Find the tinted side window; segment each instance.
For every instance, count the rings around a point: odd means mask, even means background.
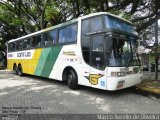
[[[36,36],[32,36],[34,37],[30,38],[31,42],[31,47],[41,47],[42,43],[42,35],[38,35]]]
[[[22,50],[23,48],[23,40],[20,40],[16,41],[16,50]]]
[[[41,47],[42,45],[42,35],[38,35],[37,38],[37,47]]]
[[[53,43],[53,44],[57,43],[57,39],[56,41],[57,37],[57,31],[56,30],[52,30],[51,32],[50,30],[50,36],[51,40]]]
[[[11,43],[9,43],[8,46],[8,50],[9,52],[14,51],[15,51],[15,43],[13,42]]]
[[[85,35],[90,32],[90,22],[87,18],[86,20],[83,20],[82,23],[82,35]]]
[[[46,46],[53,45],[52,39],[51,38],[51,34],[50,36],[49,32],[47,32],[43,34],[43,39],[44,37],[43,41],[43,45]]]
[[[91,26],[91,32],[103,31],[102,30],[103,26],[102,25],[102,18],[100,17],[95,17],[90,20]]]
[[[37,40],[35,36],[31,38],[31,47],[37,47]]]
[[[77,40],[77,24],[73,24],[75,25],[70,25],[65,28],[59,30],[59,43],[66,43],[73,42]]]
[[[23,42],[23,48],[26,49],[27,49],[31,48],[31,43],[30,39],[25,39]]]
[[[99,31],[103,31],[103,28],[102,17],[100,16],[91,18],[87,19],[84,19],[82,22],[82,35],[87,35],[89,33],[98,32]]]

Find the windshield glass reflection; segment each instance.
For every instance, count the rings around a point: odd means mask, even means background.
[[[140,65],[138,58],[137,50],[136,39],[132,37],[128,36],[115,34],[116,35],[110,35],[106,37],[106,55],[107,66],[133,66]]]

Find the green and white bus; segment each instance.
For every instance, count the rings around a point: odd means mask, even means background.
[[[23,73],[32,75],[39,76],[62,81],[67,81],[68,85],[71,89],[76,89],[78,85],[82,85],[105,90],[111,90],[111,91],[125,88],[133,86],[141,82],[142,75],[140,62],[137,51],[138,45],[138,35],[133,25],[128,21],[117,17],[111,14],[104,12],[99,12],[80,17],[76,19],[39,31],[16,39],[10,40],[8,43],[7,64],[9,70],[14,70],[16,74],[22,75]]]

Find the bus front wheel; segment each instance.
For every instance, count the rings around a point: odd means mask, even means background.
[[[78,87],[78,83],[77,76],[74,70],[70,69],[68,72],[67,77],[67,81],[69,88],[73,89],[77,89]]]

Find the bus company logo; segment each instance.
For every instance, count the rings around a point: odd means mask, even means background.
[[[17,57],[31,57],[31,52],[19,52],[21,53],[17,53]]]
[[[98,83],[98,79],[102,77],[102,75],[94,74],[90,74],[89,77],[89,82],[94,85],[97,85]]]
[[[74,51],[63,51],[63,55],[67,55],[74,56],[76,55]]]

